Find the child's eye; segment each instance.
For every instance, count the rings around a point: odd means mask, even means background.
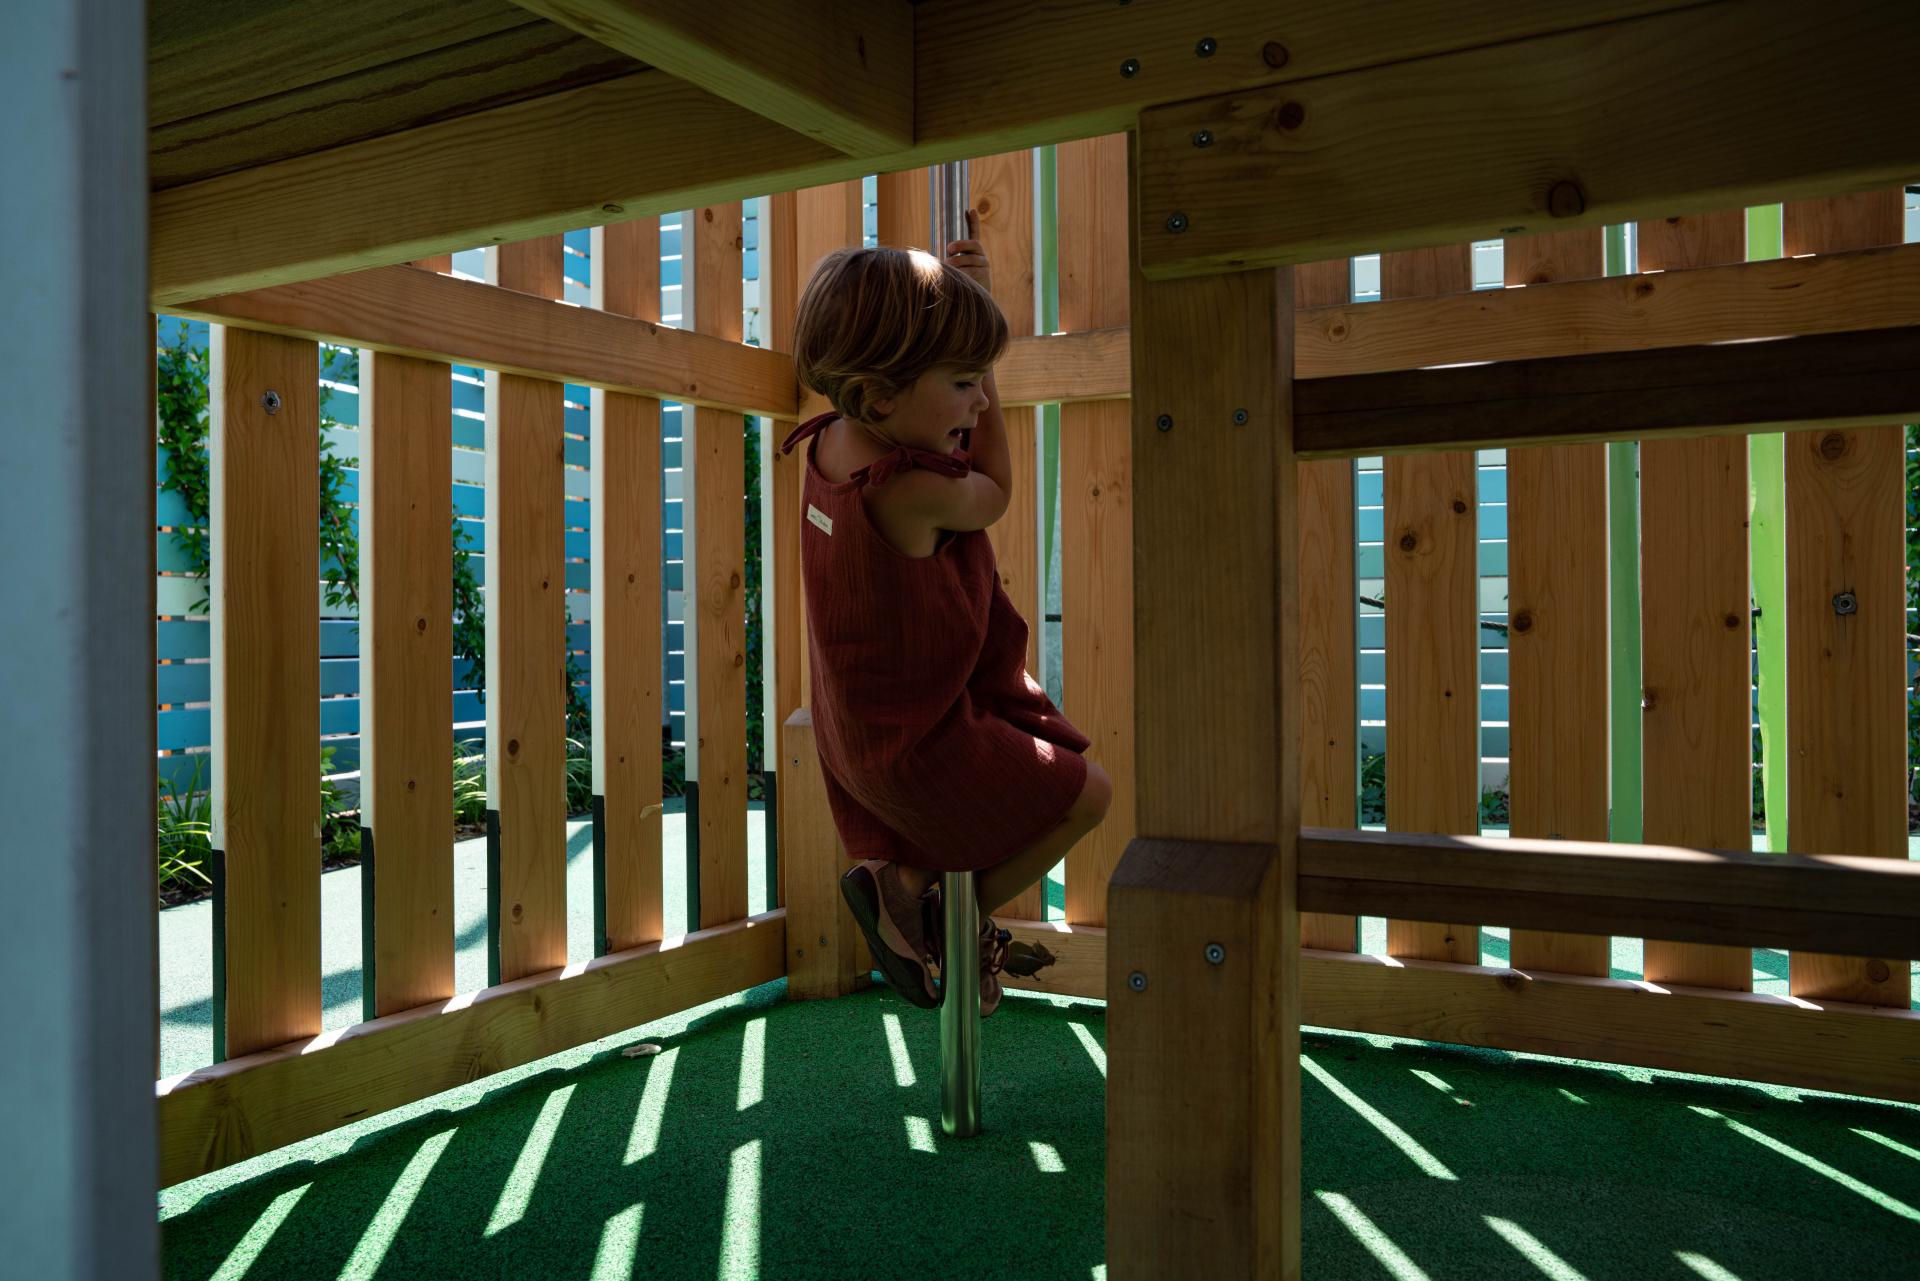
[[[957,381],[955,386],[960,389],[970,389],[976,384],[972,381],[968,380]]]

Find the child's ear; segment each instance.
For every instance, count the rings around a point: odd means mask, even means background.
[[[868,416],[875,421],[885,420],[895,409],[895,400],[891,397],[878,397],[868,402]]]

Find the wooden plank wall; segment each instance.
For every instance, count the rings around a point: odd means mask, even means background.
[[[662,640],[661,401],[595,389],[591,396],[591,674],[594,772],[595,956],[663,938],[662,841]],[[657,216],[604,226],[594,232],[591,259],[593,303],[604,310],[654,321],[660,320],[659,225]]]
[[[487,754],[489,813],[489,983],[502,983],[561,966],[567,962],[564,691],[566,608],[564,589],[563,386],[556,382],[488,371],[486,430]],[[543,297],[563,296],[563,238],[552,236],[498,247],[491,265],[494,285]]]
[[[1604,444],[1509,449],[1507,456],[1509,588],[1510,818],[1512,835],[1587,840],[1609,839],[1609,659],[1607,458]],[[1604,229],[1510,238],[1504,242],[1505,284],[1510,287],[1598,277],[1605,275]],[[1610,971],[1609,940],[1603,936],[1516,929],[1511,934],[1510,964],[1516,968],[1606,977]]]
[[[310,342],[216,325],[211,336],[210,413],[212,425],[210,495],[215,888],[215,1058],[239,1056],[320,1032],[318,521],[318,347]]]
[[[1107,819],[1069,853],[1066,872],[1065,919],[1074,924],[1105,925],[1109,879],[1134,834],[1133,487],[1129,401],[1072,403],[1061,406],[1059,454],[1062,587],[1063,712],[1094,742],[1087,755],[1106,769],[1113,781],[1113,800]],[[1069,331],[1107,328],[1128,323],[1127,137],[1119,134],[1061,144],[1058,150],[1059,329]]]
[[[1358,715],[1355,461],[1344,459],[1309,462],[1299,465],[1299,515],[1301,824],[1349,829],[1358,825]],[[1295,268],[1296,307],[1303,308],[1347,304],[1351,297],[1351,261],[1338,259]],[[1351,952],[1358,948],[1357,916],[1308,912],[1301,915],[1301,942],[1304,947]]]
[[[1476,459],[1471,450],[1392,456],[1384,464],[1387,749],[1386,790],[1387,824],[1391,830],[1452,834],[1477,834],[1479,786],[1479,662]],[[1426,296],[1471,290],[1471,247],[1463,245],[1382,254],[1382,299]],[[1388,948],[1391,956],[1478,964],[1478,925],[1388,920]]]
[[[1797,852],[1906,857],[1904,434],[1900,425],[1851,429],[1818,429],[1788,434],[1786,447],[1789,840]],[[1897,187],[1853,196],[1787,202],[1783,212],[1783,248],[1787,257],[1898,243],[1903,235],[1902,190]],[[1839,957],[1795,952],[1790,958],[1790,991],[1796,996],[1906,1008],[1911,998],[1910,971],[1905,959]]]
[[[1643,789],[1643,839],[1649,843],[1738,850],[1750,844],[1752,793],[1752,694],[1748,508],[1748,441],[1743,435],[1640,442]],[[1637,225],[1639,271],[1661,271],[1739,263],[1745,259],[1745,210],[1643,221]],[[1753,949],[1647,939],[1644,945],[1643,975],[1650,982],[1751,991]]]
[[[361,811],[362,967],[364,1017],[370,1019],[447,998],[454,994],[452,779],[447,763],[453,697],[446,675],[452,662],[451,501],[451,370],[445,363],[362,351],[360,446]]]

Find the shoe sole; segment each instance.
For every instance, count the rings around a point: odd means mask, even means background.
[[[841,878],[842,894],[867,940],[873,961],[891,987],[918,1008],[933,1009],[940,1007],[940,998],[929,991],[930,981],[926,966],[900,955],[884,938],[880,924],[880,892],[873,873],[863,866],[857,866]]]

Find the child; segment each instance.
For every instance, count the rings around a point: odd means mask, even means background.
[[[997,1008],[1010,937],[987,915],[1041,878],[1107,813],[1110,777],[1082,755],[1090,744],[1024,670],[1029,628],[1003,591],[986,529],[1005,512],[1015,481],[991,368],[1007,344],[1007,324],[988,291],[988,262],[976,239],[952,242],[946,264],[921,251],[848,248],[823,259],[800,298],[793,341],[799,380],[828,398],[835,409],[798,426],[782,449],[807,441],[801,555],[808,624],[812,717],[831,810],[840,836],[856,863],[841,886],[887,982],[923,1009],[938,1006],[929,966],[944,957],[940,872],[973,870],[980,915],[981,1014]],[[968,235],[977,235],[977,217],[968,211]]]

